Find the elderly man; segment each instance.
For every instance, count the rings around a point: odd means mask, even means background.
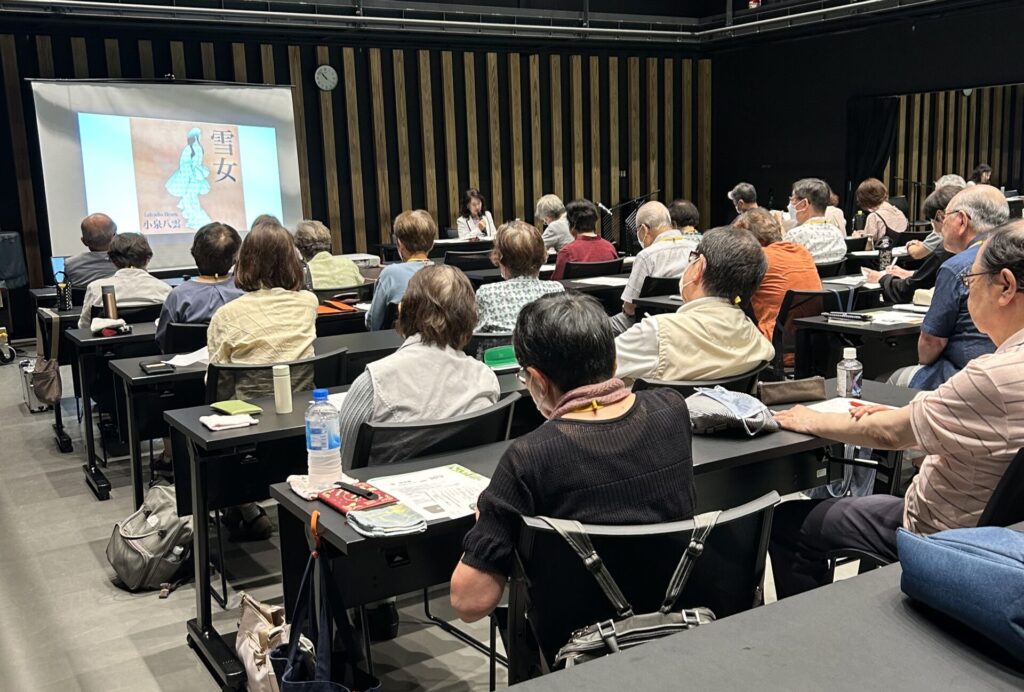
[[[553,249],[557,252],[569,243],[573,242],[574,238],[570,230],[563,201],[556,195],[548,194],[541,197],[537,203],[535,213],[535,221],[538,226],[544,226],[542,236],[547,249]]]
[[[980,332],[972,320],[967,307],[968,290],[959,277],[969,271],[989,231],[1008,220],[1008,205],[1002,193],[992,186],[977,185],[959,192],[948,202],[941,228],[944,248],[953,255],[942,264],[937,272],[932,300],[922,325],[918,346],[919,365],[901,369],[892,375],[891,383],[929,390],[937,388],[974,358],[993,351],[995,347],[989,338]]]
[[[746,211],[758,208],[756,188],[751,184],[746,182],[739,182],[727,195],[729,200],[732,202],[737,214],[736,220]]]
[[[908,253],[912,259],[917,260],[923,259],[942,247],[942,235],[934,229],[923,241],[912,240],[906,245]],[[948,174],[940,177],[935,183],[934,192],[946,187],[955,187],[957,191],[964,189],[967,185],[963,177],[955,174]]]
[[[329,229],[321,222],[313,220],[304,220],[297,225],[294,238],[295,244],[307,265],[313,289],[331,289],[361,285],[364,280],[357,266],[348,258],[331,254],[332,242]]]
[[[905,408],[865,407],[847,414],[823,414],[798,406],[775,416],[784,428],[858,446],[896,450],[920,448],[928,454],[904,498],[882,495],[785,503],[776,510],[772,530],[771,555],[777,590],[781,598],[821,585],[827,576],[826,554],[833,550],[853,547],[896,560],[896,528],[901,527],[924,535],[942,530],[975,526],[997,483],[1024,442],[1024,428],[1016,425],[1024,416],[1024,381],[1020,378],[1024,356],[1024,221],[1015,221],[993,232],[962,279],[969,284],[969,311],[976,325],[999,346],[995,353],[977,358],[935,391],[922,392]]]
[[[816,264],[834,263],[843,260],[846,255],[845,232],[828,220],[825,216],[832,192],[830,187],[823,180],[812,178],[798,180],[793,186],[788,209],[790,219],[796,219],[796,225],[785,233],[784,240],[802,245],[809,250]]]
[[[117,231],[116,223],[106,214],[96,213],[85,217],[81,223],[81,241],[89,250],[66,260],[65,267],[66,278],[74,286],[84,287],[95,280],[112,276],[117,269],[111,262],[108,254],[109,246]]]
[[[636,215],[637,239],[642,249],[638,253],[632,266],[629,281],[622,294],[623,306],[622,312],[610,318],[614,332],[619,335],[633,325],[635,314],[635,307],[632,301],[640,296],[647,277],[679,279],[689,263],[690,253],[697,248],[699,236],[674,228],[669,210],[661,202],[651,201],[641,206]]]
[[[695,380],[723,378],[742,374],[772,360],[774,353],[772,345],[738,306],[756,291],[766,271],[767,263],[759,242],[750,232],[730,227],[723,227],[707,232],[693,253],[679,285],[684,303],[675,313],[647,317],[616,338],[618,361],[617,377],[632,379],[644,377],[663,380]]]

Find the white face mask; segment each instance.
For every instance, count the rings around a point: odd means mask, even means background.
[[[787,208],[787,212],[791,220],[796,220],[796,209],[794,203],[789,203]]]

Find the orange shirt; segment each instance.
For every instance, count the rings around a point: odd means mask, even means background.
[[[768,264],[768,269],[757,292],[752,296],[751,305],[758,320],[758,327],[767,339],[772,340],[776,319],[787,290],[822,290],[822,285],[811,254],[804,246],[795,243],[784,241],[775,243],[763,248]]]

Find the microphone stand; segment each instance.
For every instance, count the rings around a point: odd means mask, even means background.
[[[596,204],[603,214],[602,223],[602,237],[611,242],[613,235],[618,237],[621,249],[628,254],[635,255],[634,245],[638,243],[635,238],[636,226],[636,214],[641,204],[660,192],[660,188],[634,198],[628,199],[610,208],[610,209],[600,202]],[[617,212],[619,213],[619,225],[615,225],[614,217]]]
[[[909,198],[910,215],[909,218],[909,230],[914,230],[919,208],[921,203],[920,195],[923,194],[922,189],[927,189],[927,183],[910,179],[897,177],[893,176],[896,182],[906,183],[911,186]]]

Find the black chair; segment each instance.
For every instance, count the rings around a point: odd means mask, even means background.
[[[680,381],[672,381],[641,378],[636,380],[633,387],[633,391],[638,391],[660,387],[667,387],[678,391],[685,397],[691,396],[698,387],[710,387],[721,386],[730,391],[753,394],[755,387],[760,375],[768,366],[768,362],[761,362],[753,369],[742,374],[725,378],[702,380]]]
[[[490,256],[490,251],[470,252],[447,251],[444,256],[444,264],[457,267],[463,271],[470,271],[495,268]]]
[[[793,321],[799,318],[817,316],[824,312],[844,311],[844,304],[839,294],[832,291],[805,291],[789,290],[784,297],[776,320],[772,341],[776,352],[772,367],[775,377],[784,380],[786,373],[786,356],[795,353],[796,339],[796,329]],[[816,354],[828,358],[827,344],[825,349],[814,349]]]
[[[209,364],[206,379],[206,402],[211,403],[222,400],[237,398],[256,398],[273,394],[273,382],[272,369],[274,365],[284,364],[289,366],[293,391],[306,391],[316,388],[324,388],[343,385],[347,382],[347,347],[342,347],[307,359],[288,362],[256,365],[250,364]]]
[[[74,306],[82,306],[84,303],[84,299],[87,286],[72,286],[71,290],[72,304]]]
[[[909,219],[909,203],[907,197],[903,194],[898,196],[890,197],[888,201],[895,207],[901,211]]]
[[[482,361],[484,352],[491,348],[507,345],[511,345],[513,332],[481,332],[473,334],[469,342],[463,350],[468,355],[478,360]]]
[[[835,262],[815,264],[819,277],[824,278],[841,276],[843,272],[846,261],[845,257],[842,259]]]
[[[517,547],[518,560],[509,595],[510,684],[521,681],[530,654],[519,645],[531,635],[543,660],[540,670],[548,670],[558,649],[566,643],[574,630],[615,616],[614,610],[581,559],[557,533],[542,520],[524,517]],[[723,512],[708,538],[676,606],[680,608],[708,607],[720,618],[750,609],[763,603],[762,586],[773,511],[780,498],[774,490],[760,498]],[[689,543],[694,526],[693,520],[650,525],[584,526],[596,551],[636,613],[654,612],[659,608],[672,572]]]
[[[866,250],[868,236],[861,236],[859,237],[846,237],[845,241],[848,253],[853,252],[857,252]]]
[[[622,273],[623,265],[624,261],[622,257],[614,260],[599,262],[568,262],[565,267],[562,279],[574,279],[614,275]]]
[[[493,238],[482,238],[478,240],[472,240],[466,239],[459,242],[448,242],[440,244],[435,243],[428,253],[428,257],[433,258],[443,258],[449,252],[479,252],[490,251],[493,247]]]
[[[206,346],[209,323],[180,323],[172,322],[167,325],[163,353],[168,354],[191,353]]]
[[[680,277],[653,277],[649,276],[644,279],[639,296],[640,298],[653,296],[676,295],[680,292]]]
[[[127,323],[132,324],[155,321],[159,318],[162,307],[162,303],[152,305],[126,306],[117,305],[118,317]],[[103,308],[99,305],[94,305],[91,309],[91,314],[93,318],[102,317],[103,313]]]
[[[351,468],[355,469],[407,460],[418,457],[459,450],[502,441],[509,439],[515,404],[522,396],[519,392],[513,392],[487,408],[442,420],[390,423],[362,423],[357,434]]]
[[[448,239],[455,239],[459,237],[459,232],[457,228],[446,228],[445,231],[445,237]]]
[[[385,309],[383,322],[380,330],[387,330],[395,328],[395,324],[398,318],[398,303],[388,303]]]
[[[312,291],[317,297],[320,303],[333,299],[338,300],[355,299],[359,301],[369,301],[372,297],[374,283],[365,282],[362,284],[333,288],[317,288]]]
[[[915,240],[923,242],[931,233],[931,231],[919,231],[921,232],[910,231],[898,232],[888,229],[885,234],[890,240],[893,247],[900,247],[904,246],[910,242]]]

